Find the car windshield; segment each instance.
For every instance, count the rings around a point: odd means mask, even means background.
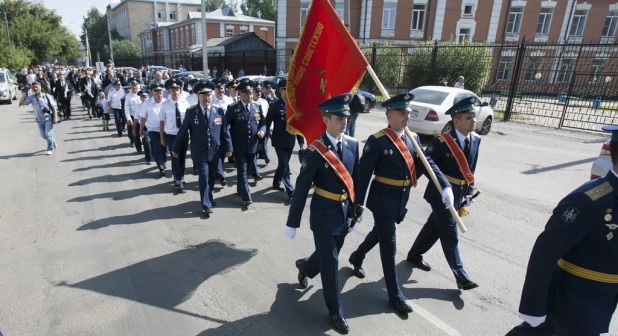
[[[437,105],[441,105],[449,94],[448,92],[444,92],[424,89],[416,89],[411,91],[414,95],[413,101],[423,103]]]
[[[0,83],[2,83],[6,82],[5,74],[4,73],[0,73]]]

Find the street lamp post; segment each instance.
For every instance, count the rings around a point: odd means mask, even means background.
[[[201,22],[202,28],[202,53],[203,69],[203,73],[204,79],[208,80],[208,66],[207,43],[207,36],[206,13],[206,4],[207,0],[202,0],[202,18]]]

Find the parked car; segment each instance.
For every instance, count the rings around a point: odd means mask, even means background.
[[[602,146],[602,148],[598,158],[593,162],[591,171],[591,175],[590,180],[595,179],[606,175],[612,167],[613,165],[611,161],[610,146],[610,140],[608,139]]]
[[[172,77],[176,75],[176,74],[180,73],[180,71],[176,69],[169,69],[167,70],[171,78]]]
[[[186,72],[181,72],[174,75],[173,77],[181,80],[186,83],[186,79],[189,75],[193,75],[194,78],[199,79],[203,79],[203,72],[201,71],[188,71]],[[211,80],[212,79],[209,75],[207,80]]]
[[[0,101],[9,102],[7,103],[12,104],[12,101],[17,99],[16,94],[17,88],[15,84],[16,82],[9,70],[5,68],[0,68]]]
[[[408,124],[409,129],[420,134],[433,135],[437,135],[444,132],[449,132],[453,127],[451,116],[444,114],[454,103],[466,98],[472,97],[476,98],[475,108],[477,124],[476,129],[477,133],[484,135],[488,134],[491,128],[494,116],[494,111],[490,108],[486,102],[481,102],[477,95],[470,91],[466,90],[449,87],[433,86],[423,86],[410,91],[414,96],[412,103],[412,110]]]
[[[151,66],[149,67],[148,80],[150,80],[154,79],[154,74],[158,71],[167,71],[168,69],[167,67],[159,66]]]
[[[377,101],[375,95],[374,95],[369,92],[359,89],[356,91],[365,98],[364,107],[365,105],[364,113],[368,113],[371,109],[375,108]]]

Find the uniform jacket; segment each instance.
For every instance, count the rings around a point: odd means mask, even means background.
[[[463,180],[464,178],[454,157],[446,143],[442,141],[441,137],[437,137],[431,140],[427,147],[426,152],[443,174],[454,178]],[[481,140],[480,136],[473,132],[470,135],[470,151],[467,157],[467,161],[470,169],[474,175],[476,167],[478,157],[478,153]],[[459,209],[465,196],[472,193],[472,189],[474,189],[474,182],[469,186],[459,186],[452,183],[452,189],[454,197],[455,209]],[[442,203],[442,196],[431,182],[427,187],[425,192],[424,197],[430,204]],[[458,140],[454,127],[449,134],[461,148],[461,145]]]
[[[228,125],[224,115],[223,109],[211,106],[208,112],[208,119],[207,121],[202,108],[199,104],[188,108],[184,119],[172,148],[174,152],[179,152],[182,145],[183,141],[187,136],[187,132],[191,132],[191,155],[197,158],[195,159],[211,161],[220,153],[232,152],[233,150]]]
[[[370,182],[372,175],[398,180],[410,180],[410,174],[404,158],[388,136],[380,131],[370,136],[365,145],[360,163],[360,173],[357,196],[357,203],[363,204]],[[399,217],[405,214],[406,206],[412,186],[393,186],[373,180],[367,198],[367,208],[376,214],[384,216]],[[414,149],[412,142],[406,134],[405,143],[414,161],[417,180],[424,174],[428,176],[425,168]],[[426,157],[442,188],[450,186],[450,184],[430,157]],[[416,143],[421,144],[419,137],[414,133]],[[440,203],[443,200],[440,195]],[[432,186],[434,182],[429,182]]]
[[[287,124],[286,117],[286,104],[283,99],[279,99],[269,105],[266,121],[266,129],[270,131],[272,123],[274,126],[271,136],[271,142],[274,148],[285,149],[294,148],[295,144],[295,140],[297,140],[299,144],[304,144],[304,140],[303,136],[290,134],[286,129]]]
[[[296,182],[296,189],[290,205],[290,209],[286,225],[293,228],[299,228],[307,196],[312,185],[336,194],[343,194],[346,190],[345,186],[330,166],[317,151],[310,147],[303,159],[301,170]],[[346,232],[348,213],[348,208],[351,204],[349,196],[344,202],[335,201],[315,194],[311,197],[310,212],[310,228],[314,233],[331,236],[340,236]],[[342,134],[342,141],[343,155],[342,162],[350,174],[356,189],[359,179],[359,153],[357,140]],[[325,133],[320,139],[337,157],[336,148]]]
[[[259,139],[256,134],[260,131],[266,134],[265,120],[259,104],[249,103],[249,111],[246,110],[243,103],[236,102],[228,105],[225,117],[230,129],[231,136],[235,152],[242,154],[253,154],[257,153]]]

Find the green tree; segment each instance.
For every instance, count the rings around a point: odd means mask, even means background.
[[[106,62],[109,55],[107,50],[109,50],[109,38],[107,21],[107,17],[100,12],[96,7],[91,7],[84,18],[82,26],[83,33],[80,37],[80,39],[84,45],[86,45],[85,38],[85,33],[87,30],[90,49],[93,59],[97,60],[97,54],[99,54],[102,61]],[[122,38],[114,28],[111,33],[113,40],[121,40]],[[115,47],[114,50],[116,52]]]
[[[122,59],[141,58],[141,51],[140,47],[139,47],[128,40],[112,40],[113,49],[113,53],[114,59]],[[109,47],[106,45],[104,48],[105,55],[109,55]]]
[[[218,9],[225,8],[229,7],[226,1],[227,0],[210,0],[206,2],[206,11],[209,12],[213,11]],[[234,10],[236,9],[234,8],[233,8]]]
[[[19,59],[12,62],[23,62],[30,58],[29,62],[33,64],[39,64],[48,57],[61,56],[77,57],[79,54],[77,41],[67,28],[61,25],[61,17],[56,14],[55,11],[47,9],[41,4],[23,0],[5,0],[0,3],[0,12],[6,12],[10,31],[12,44],[14,47],[14,56]],[[3,44],[8,46],[5,33],[4,36],[0,38]]]
[[[405,64],[406,64],[406,56],[402,51],[402,47],[393,46],[388,44],[386,44],[375,47],[375,62],[372,66],[376,74],[384,86],[388,88],[393,88],[401,86],[403,84]],[[361,48],[366,58],[371,64],[373,56],[374,48],[370,45],[362,45]],[[369,87],[369,82],[374,80],[367,74],[363,80],[362,87]]]
[[[244,0],[241,5],[241,9],[244,15],[246,15],[263,19],[268,20],[274,21],[276,16],[275,11],[275,0]]]

